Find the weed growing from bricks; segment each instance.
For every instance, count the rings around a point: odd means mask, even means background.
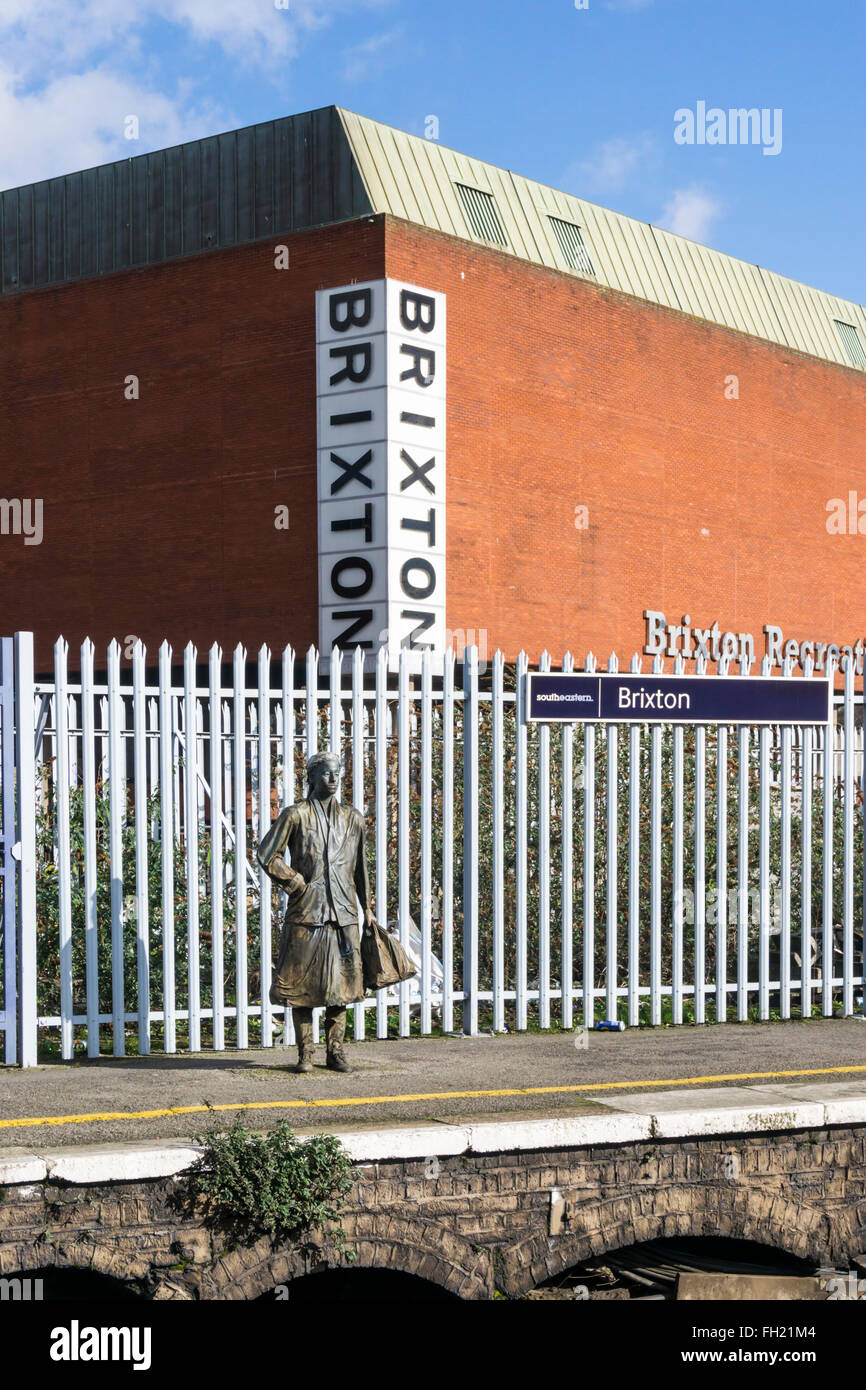
[[[196,1138],[205,1148],[189,1173],[192,1195],[205,1198],[213,1221],[239,1238],[250,1240],[263,1233],[277,1240],[289,1238],[297,1240],[337,1223],[346,1208],[344,1199],[354,1184],[354,1165],[337,1137],[321,1134],[302,1141],[294,1135],[285,1119],[264,1135],[254,1134],[239,1117],[226,1132],[214,1127]],[[327,1232],[337,1251],[351,1261],[356,1253],[345,1249],[346,1232],[339,1226]]]

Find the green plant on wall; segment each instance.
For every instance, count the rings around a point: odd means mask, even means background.
[[[232,1236],[248,1241],[264,1233],[276,1240],[290,1239],[308,1244],[316,1230],[329,1236],[336,1250],[349,1261],[356,1253],[346,1248],[346,1235],[341,1225],[334,1226],[345,1210],[345,1199],[354,1182],[351,1160],[337,1137],[319,1134],[304,1140],[297,1139],[284,1119],[265,1135],[254,1134],[239,1117],[227,1132],[211,1129],[197,1138],[205,1147],[190,1172],[191,1194],[206,1199],[211,1220]]]

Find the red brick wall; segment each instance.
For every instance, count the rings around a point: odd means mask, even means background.
[[[387,232],[388,274],[446,292],[448,313],[448,622],[453,628],[487,628],[489,645],[513,657],[522,646],[535,660],[546,645],[556,660],[566,650],[627,657],[644,645],[644,608],[662,610],[671,624],[687,613],[699,625],[754,633],[758,655],[763,651],[763,624],[774,621],[791,637],[851,642],[866,634],[866,536],[830,536],[825,503],[854,489],[866,498],[866,375],[827,363],[449,237],[390,219]],[[739,400],[725,399],[725,377],[739,377]],[[577,505],[589,507],[589,530],[574,528]]]
[[[384,276],[383,224],[365,220],[5,299],[0,302],[0,497],[44,499],[44,539],[40,546],[25,546],[20,536],[0,535],[0,629],[33,629],[37,634],[37,669],[47,669],[57,635],[69,639],[71,663],[85,635],[96,641],[99,666],[110,638],[135,634],[147,643],[149,664],[164,637],[178,650],[190,639],[203,651],[217,639],[227,651],[241,640],[252,655],[265,640],[278,652],[289,640],[300,649],[317,640],[315,343],[314,294],[322,286]],[[273,246],[281,241],[289,247],[290,269],[276,271]],[[124,380],[130,373],[140,377],[140,399],[124,399]],[[289,505],[290,530],[275,530],[274,507]]]
[[[89,634],[100,651],[112,636],[141,635],[154,661],[158,642],[235,645],[304,648],[317,638],[314,289],[386,274],[444,291],[448,297],[448,626],[486,630],[489,650],[517,651],[631,656],[644,642],[643,609],[661,609],[673,624],[687,611],[695,624],[753,632],[761,651],[763,623],[776,622],[792,637],[852,642],[866,631],[861,615],[866,537],[827,535],[825,502],[854,490],[866,497],[866,377],[394,219],[375,218],[286,237],[292,268],[276,272],[271,241],[0,300],[0,496],[44,498],[43,545],[0,535],[0,629],[35,629],[38,667],[49,667],[52,643],[61,632],[74,648]],[[124,400],[124,378],[134,372],[140,379],[140,400]],[[289,533],[274,529],[274,507],[290,507]],[[739,400],[725,399],[725,377],[739,377]],[[577,506],[589,507],[589,529],[574,528]]]

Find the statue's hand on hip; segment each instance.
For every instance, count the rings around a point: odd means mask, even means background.
[[[306,881],[300,873],[293,871],[293,877],[287,885],[287,889],[289,896],[293,898],[298,896],[304,891],[307,886]]]

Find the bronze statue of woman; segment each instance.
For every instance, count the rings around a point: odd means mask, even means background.
[[[311,1072],[314,1054],[312,1009],[324,1006],[328,1067],[339,1072],[351,1071],[344,1052],[346,1006],[364,998],[357,903],[362,907],[364,930],[370,930],[374,919],[366,863],[364,818],[356,809],[344,806],[336,799],[341,773],[340,758],[333,753],[317,753],[307,761],[307,798],[283,810],[259,846],[257,859],[266,872],[288,895],[288,904],[281,936],[278,961],[269,995],[272,1004],[291,1006],[298,1049],[297,1072]]]

